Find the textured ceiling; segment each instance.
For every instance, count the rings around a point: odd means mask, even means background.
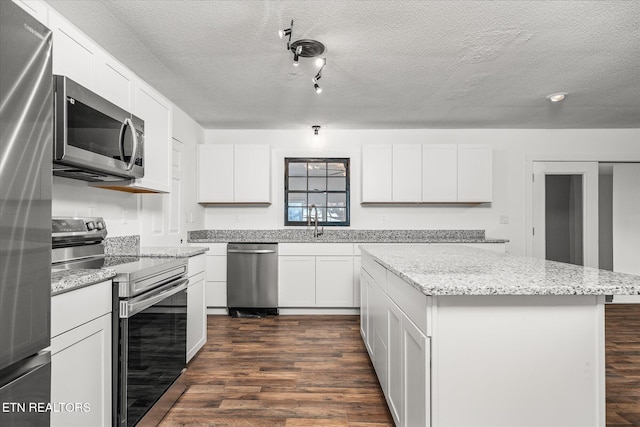
[[[640,127],[640,1],[346,1],[265,1],[257,0],[217,1],[47,0],[58,11],[206,128],[301,128],[316,124],[329,128],[619,128]],[[324,92],[316,95],[311,79],[317,70],[310,59],[301,59],[301,67],[292,67],[292,56],[276,32],[287,27],[294,18],[293,39],[311,38],[325,43],[327,63],[320,82]],[[559,90],[570,93],[564,102],[552,105],[544,96]]]

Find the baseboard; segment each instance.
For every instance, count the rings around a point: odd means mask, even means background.
[[[357,308],[280,308],[279,311],[280,315],[359,315],[361,309]]]

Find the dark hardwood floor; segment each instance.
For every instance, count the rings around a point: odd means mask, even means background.
[[[606,305],[605,315],[606,357],[606,399],[607,427],[619,427],[640,426],[640,304],[624,305]]]
[[[280,316],[261,319],[243,319],[224,316],[208,316],[208,342],[188,366],[187,377],[188,389],[163,420],[161,426],[286,426],[393,426],[392,420],[360,336],[358,316]]]
[[[190,364],[187,373],[188,389],[160,424],[164,427],[174,426],[393,426],[392,420],[360,336],[358,316],[281,316],[262,319],[233,319],[227,316],[208,316],[208,342]],[[640,305],[607,305],[606,312],[607,427],[640,426]]]

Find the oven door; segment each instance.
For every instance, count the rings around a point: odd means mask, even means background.
[[[132,426],[137,424],[177,379],[186,365],[187,287],[188,279],[183,278],[136,297],[120,301],[118,381],[118,426]]]

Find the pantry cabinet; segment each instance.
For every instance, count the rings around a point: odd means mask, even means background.
[[[238,144],[234,145],[212,144],[198,145],[198,166],[197,171],[198,203],[217,203],[226,204],[230,203],[263,204],[271,203],[271,153],[270,146],[262,144]]]
[[[100,283],[53,296],[51,304],[51,402],[68,402],[85,404],[81,410],[69,412],[68,411],[51,412],[51,426],[102,426],[111,427],[112,381],[112,285],[110,280]]]

